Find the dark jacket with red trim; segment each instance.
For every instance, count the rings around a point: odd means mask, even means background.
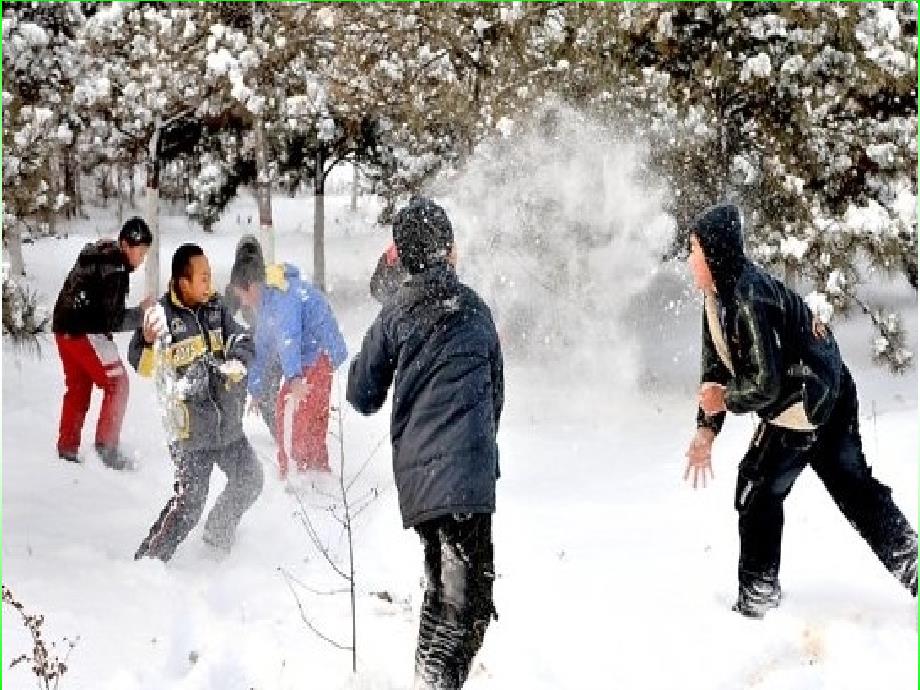
[[[52,331],[56,333],[75,335],[128,331],[138,327],[143,319],[138,307],[128,309],[125,304],[129,290],[129,277],[132,270],[117,242],[110,240],[101,240],[84,246],[62,287],[53,310]]]

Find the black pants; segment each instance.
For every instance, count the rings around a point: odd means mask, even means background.
[[[204,527],[205,539],[216,546],[227,548],[232,544],[236,528],[245,512],[255,501],[261,492],[263,483],[262,467],[247,439],[243,437],[238,441],[221,449],[190,452],[173,451],[173,459],[176,467],[175,492],[162,511],[136,553],[135,558],[150,557],[168,561],[200,519],[206,504],[212,468],[216,464],[227,476],[227,484],[209,514]]]
[[[784,500],[804,467],[810,464],[845,517],[862,536],[888,570],[916,595],[917,581],[917,535],[891,498],[890,489],[874,478],[863,453],[858,420],[858,405],[855,384],[845,369],[838,400],[829,421],[815,432],[792,431],[762,423],[739,467],[735,506],[739,513],[740,556],[739,561],[739,591],[741,597],[757,598],[778,590]]]
[[[422,606],[415,664],[416,687],[428,690],[455,690],[460,688],[468,676],[473,659],[482,644],[486,628],[495,612],[493,604],[494,561],[490,514],[464,514],[447,516],[424,522],[416,527],[424,549],[427,584]]]
[[[281,387],[283,374],[280,361],[277,357],[272,357],[266,366],[263,378],[263,386],[262,403],[260,407],[261,415],[273,438],[277,443],[276,432],[276,406],[278,393]]]

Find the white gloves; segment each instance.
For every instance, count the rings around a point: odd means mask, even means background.
[[[169,333],[167,320],[163,306],[158,303],[145,310],[143,326],[146,333],[152,331],[155,335],[156,339],[164,338]]]

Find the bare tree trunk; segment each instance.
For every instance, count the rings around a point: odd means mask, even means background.
[[[49,231],[52,236],[58,237],[57,226],[57,200],[61,189],[60,176],[60,145],[57,143],[53,143],[49,159],[49,163],[48,178],[50,182],[49,197],[50,204],[47,218]]]
[[[74,156],[69,148],[63,161],[63,191],[68,196],[69,200],[64,214],[67,219],[75,218],[78,214],[77,203],[77,194],[75,188],[75,165]]]
[[[257,176],[256,188],[259,219],[259,239],[266,264],[275,263],[275,235],[273,225],[271,194],[271,182],[268,165],[268,148],[264,125],[264,119],[259,118],[255,128],[256,138],[256,154]]]
[[[132,208],[136,208],[135,196],[136,192],[135,180],[136,168],[133,159],[129,164],[128,168],[129,178],[129,201]]]
[[[124,202],[122,184],[122,165],[119,163],[116,168],[117,201],[118,217],[119,228],[124,222]]]
[[[18,218],[4,227],[5,238],[10,264],[10,272],[13,277],[26,275],[22,250],[22,223]]]
[[[325,178],[323,170],[324,166],[324,156],[320,148],[316,153],[314,181],[314,271],[313,281],[316,288],[325,293],[324,228],[324,186]]]
[[[351,192],[351,199],[350,208],[353,213],[357,210],[357,203],[359,179],[359,173],[356,161],[353,165],[353,178]]]
[[[152,244],[146,258],[145,273],[145,296],[159,296],[160,238],[158,226],[159,184],[158,140],[160,135],[161,118],[157,117],[154,131],[149,144],[147,167],[146,192],[147,209],[146,220],[153,237]]]
[[[88,218],[83,207],[82,184],[82,170],[74,148],[71,148],[70,156],[72,167],[73,189],[72,187],[74,210],[75,216],[79,218]]]

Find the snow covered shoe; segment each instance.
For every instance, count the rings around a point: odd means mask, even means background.
[[[135,465],[134,461],[123,453],[117,448],[108,447],[100,445],[96,445],[96,451],[103,464],[111,469],[120,470],[130,470],[135,469]]]
[[[892,553],[885,560],[891,572],[908,590],[912,596],[917,597],[918,571],[918,558],[917,535],[911,531],[904,538],[898,548],[892,549]]]
[[[76,452],[65,452],[59,451],[59,459],[78,464],[80,464],[81,460]]]
[[[216,555],[223,556],[229,554],[232,549],[235,540],[232,536],[226,537],[215,532],[205,530],[202,537],[202,541],[215,552]]]
[[[753,586],[739,588],[739,596],[732,608],[732,610],[746,617],[758,619],[762,619],[768,610],[778,607],[782,598],[781,588],[778,583],[774,585],[764,583]]]

